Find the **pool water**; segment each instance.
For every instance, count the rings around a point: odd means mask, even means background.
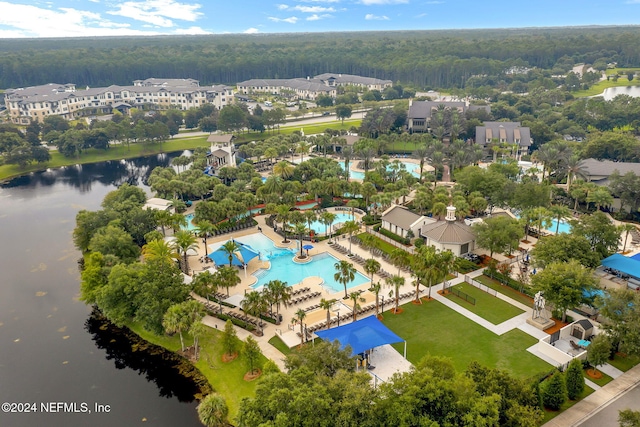
[[[316,276],[321,277],[324,282],[323,287],[327,288],[332,292],[339,292],[344,290],[343,286],[333,278],[335,271],[334,264],[340,260],[327,253],[314,255],[312,261],[304,264],[293,263],[296,250],[277,248],[269,238],[261,234],[253,234],[236,238],[236,240],[246,244],[259,251],[261,260],[270,260],[271,266],[269,270],[259,270],[253,275],[259,280],[251,287],[258,288],[273,280],[281,280],[292,286],[297,284],[307,277]],[[369,282],[369,278],[356,271],[355,280],[347,285],[347,289]]]
[[[186,215],[185,214],[186,221],[187,219],[187,223],[186,227],[183,227],[183,230],[194,231],[196,231],[198,227],[192,222],[195,216],[195,214],[191,213]]]
[[[343,222],[354,220],[350,213],[340,212],[332,212],[337,216],[332,223],[328,228],[328,230],[330,233],[334,225],[345,223]],[[318,221],[311,222],[311,229],[314,230],[315,234],[324,235],[327,228],[322,222]]]
[[[571,231],[571,225],[567,222],[563,220],[561,220],[559,224],[558,231],[558,233],[564,233],[569,234]],[[556,232],[556,228],[558,225],[558,221],[554,219],[553,221],[552,219],[552,225],[547,231],[554,233]]]
[[[415,178],[420,178],[420,171],[419,164],[414,163],[410,162],[401,162],[400,163],[405,165],[406,171],[412,174]],[[350,170],[349,173],[349,177],[355,179],[364,180],[365,174],[361,172]],[[345,169],[345,162],[343,161],[338,162],[343,170]],[[387,171],[392,171],[391,165],[387,165]],[[352,163],[351,161],[350,166],[351,168]]]

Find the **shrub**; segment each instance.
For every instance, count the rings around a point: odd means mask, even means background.
[[[462,274],[465,274],[476,270],[480,267],[475,263],[469,260],[462,258],[456,258],[454,261],[454,270]]]
[[[405,245],[409,245],[410,243],[410,239],[406,238],[405,238],[387,230],[382,228],[379,228],[378,232],[383,235],[390,238],[395,241]]]
[[[578,359],[573,359],[569,364],[565,374],[566,386],[568,398],[572,400],[576,400],[581,394],[584,390],[585,382],[582,369],[582,362]]]
[[[552,377],[545,382],[542,393],[542,397],[544,406],[552,410],[559,410],[564,402],[567,400],[567,391],[564,377],[562,373],[556,372]]]

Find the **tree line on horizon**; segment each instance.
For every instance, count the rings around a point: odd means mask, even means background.
[[[514,67],[536,67],[547,70],[552,74],[565,74],[576,63],[605,64],[615,62],[621,67],[638,65],[640,61],[640,32],[634,27],[563,28],[496,30],[308,33],[304,34],[232,35],[92,38],[64,39],[22,39],[0,40],[0,88],[33,86],[50,82],[73,83],[83,86],[131,85],[133,80],[151,77],[194,78],[205,84],[232,84],[252,78],[287,78],[312,76],[326,72],[346,73],[392,80],[420,88],[461,88],[474,76],[505,75],[505,70]]]

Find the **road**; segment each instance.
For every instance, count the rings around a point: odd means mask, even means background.
[[[631,389],[611,403],[601,409],[594,415],[584,422],[578,425],[581,427],[599,427],[618,426],[618,411],[626,409],[640,410],[640,385],[636,385]]]

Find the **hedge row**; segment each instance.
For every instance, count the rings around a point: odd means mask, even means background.
[[[404,245],[409,246],[410,244],[410,239],[400,236],[381,227],[381,225],[378,225],[374,227],[374,231],[376,231],[385,236],[388,237],[393,240]]]

